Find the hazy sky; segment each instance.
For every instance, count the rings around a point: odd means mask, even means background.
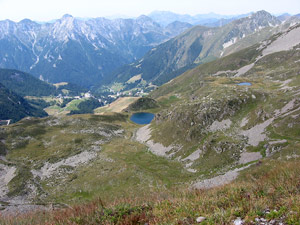
[[[160,10],[171,11],[182,14],[190,14],[192,15],[213,12],[221,14],[240,14],[263,9],[276,14],[286,12],[293,14],[297,14],[300,13],[300,0],[0,0],[0,20],[9,19],[16,21],[26,18],[41,21],[46,21],[59,18],[63,15],[67,13],[77,17],[101,17],[115,15],[119,15],[138,16],[142,14],[148,14],[155,10]]]

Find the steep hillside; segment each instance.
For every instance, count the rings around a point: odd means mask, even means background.
[[[88,87],[99,83],[104,77],[115,69],[123,65],[131,62],[143,56],[148,50],[178,34],[178,32],[191,26],[187,24],[181,24],[179,29],[165,29],[146,16],[141,16],[136,19],[122,19],[110,20],[103,18],[97,18],[84,21],[73,17],[69,15],[66,15],[52,23],[39,24],[30,20],[25,19],[17,23],[8,20],[0,22],[0,67],[5,68],[18,69],[32,74],[45,80],[53,83],[62,82],[69,82]]]
[[[12,120],[12,122],[15,122],[25,117],[31,116],[38,117],[42,117],[47,116],[47,113],[30,105],[26,100],[18,95],[11,91],[6,88],[0,83],[0,119],[3,120]]]
[[[25,96],[47,96],[54,95],[58,94],[56,87],[52,85],[38,79],[29,74],[20,71],[14,70],[4,69],[0,69],[0,81],[7,89],[11,90],[20,95],[24,97]]]
[[[275,17],[264,11],[260,11],[248,17],[236,20],[220,28],[211,28],[198,26],[194,27],[175,38],[154,48],[150,51],[141,59],[132,64],[122,67],[116,71],[109,77],[111,82],[117,82],[124,83],[134,76],[141,75],[141,79],[135,85],[139,85],[143,80],[156,85],[160,85],[170,80],[198,64],[204,63],[222,57],[229,47],[232,49],[228,53],[232,53],[252,45],[269,37],[280,29],[273,28],[282,23]],[[248,38],[246,42],[242,40],[257,33],[256,38]],[[244,43],[235,45],[242,41]],[[262,36],[260,31],[264,31]]]

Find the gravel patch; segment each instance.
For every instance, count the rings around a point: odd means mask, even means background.
[[[187,171],[192,173],[196,173],[197,171],[197,170],[189,168],[188,167]]]
[[[38,205],[27,202],[19,203],[10,203],[4,207],[6,208],[1,211],[1,216],[16,216],[24,214],[33,212],[34,211],[47,211],[51,208],[48,206]]]
[[[247,65],[237,70],[237,74],[233,77],[238,77],[248,72],[248,71],[252,69],[255,64],[256,63],[252,63],[252,64]]]
[[[173,149],[173,145],[166,147],[159,143],[155,143],[151,140],[149,140],[151,137],[151,133],[150,124],[147,125],[138,129],[135,136],[135,139],[139,142],[146,145],[153,154],[160,156],[168,157],[170,157],[166,154]]]
[[[171,146],[166,147],[159,143],[155,143],[151,140],[150,140],[146,142],[146,144],[150,151],[154,154],[160,156],[167,156],[167,153],[172,150],[173,147]]]
[[[245,152],[241,153],[239,161],[239,164],[244,164],[254,161],[258,160],[262,158],[262,156],[260,152]]]
[[[223,175],[220,175],[213,178],[204,180],[193,184],[193,188],[200,189],[208,189],[219,186],[227,184],[231,182],[237,178],[239,174],[239,171],[241,171],[249,167],[250,165],[244,167],[235,169],[227,172]]]
[[[216,121],[215,120],[209,128],[209,131],[213,132],[218,131],[225,130],[229,128],[230,128],[230,127],[232,123],[233,122],[229,119],[224,120],[220,121],[222,122]]]
[[[267,136],[264,133],[265,129],[273,122],[274,118],[270,118],[264,122],[255,126],[248,130],[240,132],[245,136],[248,137],[248,144],[252,146],[258,146],[258,145],[260,142],[265,140]]]
[[[282,83],[281,86],[281,90],[289,90],[294,88],[288,86],[288,85],[292,80],[293,79],[289,79],[281,82]]]
[[[76,155],[52,164],[47,162],[44,165],[40,170],[31,170],[32,174],[36,176],[38,176],[42,179],[48,178],[56,174],[59,167],[64,166],[68,166],[75,167],[81,164],[84,164],[88,162],[97,157],[97,152],[85,151],[81,153]]]
[[[15,167],[11,167],[4,165],[0,164],[0,196],[1,198],[5,196],[8,192],[8,186],[7,186],[10,181],[14,178],[16,169]]]
[[[266,49],[264,49],[262,53],[263,55],[263,57],[270,54],[277,52],[290,50],[291,49],[295,46],[299,44],[300,44],[300,27],[298,27],[284,34],[279,37],[269,45],[268,45]]]
[[[294,108],[295,103],[295,99],[292,100],[288,103],[280,110],[275,110],[275,115],[276,117],[282,114],[286,113],[292,109]]]
[[[288,141],[284,139],[282,140],[270,141],[269,144],[272,145],[279,144],[283,144],[287,142]]]
[[[243,118],[241,122],[240,127],[242,127],[246,126],[249,121],[250,120],[246,117],[244,118]]]
[[[142,127],[138,129],[136,133],[136,137],[135,137],[138,142],[144,143],[150,139],[151,137],[151,133],[150,124],[147,125]]]
[[[233,70],[235,71],[230,70],[226,71],[219,71],[211,76],[218,76],[225,73],[226,74],[233,74],[237,72],[238,71]]]
[[[198,159],[199,158],[200,158],[202,151],[203,150],[197,150],[191,154],[187,157],[181,160],[184,161],[188,161],[186,160],[194,161]]]

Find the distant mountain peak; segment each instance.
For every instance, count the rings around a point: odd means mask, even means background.
[[[149,21],[154,22],[150,17],[145,15],[142,15],[138,17],[137,20],[140,21]]]
[[[24,19],[22,20],[18,23],[26,24],[35,23],[35,22],[29,19]]]
[[[73,18],[73,16],[69,14],[64,14],[66,15],[63,15],[62,19],[64,19]]]
[[[260,10],[260,11],[255,12],[251,14],[252,19],[253,18],[256,17],[269,16],[270,17],[271,16],[272,18],[272,15],[268,12],[264,10]]]

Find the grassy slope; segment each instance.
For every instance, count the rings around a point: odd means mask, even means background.
[[[127,115],[117,114],[105,115],[107,116],[93,115],[82,115],[62,117],[51,117],[40,120],[36,119],[24,120],[5,129],[7,153],[6,157],[10,162],[28,172],[27,179],[11,181],[10,195],[22,194],[26,183],[37,184],[37,188],[43,191],[38,192],[35,201],[44,202],[74,202],[90,200],[100,196],[105,199],[112,200],[117,197],[154,192],[160,189],[167,189],[176,184],[184,183],[192,178],[180,163],[168,160],[154,155],[147,151],[146,147],[132,140],[132,134],[138,126],[128,121]],[[38,170],[46,163],[56,163],[85,151],[92,152],[94,148],[100,148],[95,158],[86,164],[75,167],[60,167],[59,173],[42,180],[32,177],[31,170]],[[114,135],[115,130],[126,130],[123,135]]]

